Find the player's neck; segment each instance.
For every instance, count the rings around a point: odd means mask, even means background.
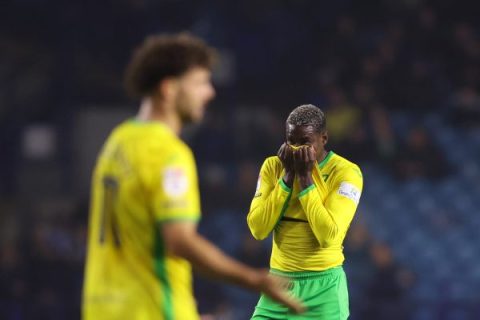
[[[141,121],[154,122],[161,122],[171,129],[175,134],[179,135],[182,128],[181,120],[176,112],[171,108],[166,107],[160,100],[152,98],[145,98],[141,103],[139,111],[137,115],[137,119]]]
[[[324,149],[323,149],[319,152],[319,156],[317,158],[317,162],[319,163],[323,161],[326,157],[328,155],[328,151],[327,151]]]

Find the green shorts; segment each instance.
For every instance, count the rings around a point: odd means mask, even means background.
[[[343,320],[348,318],[349,314],[349,301],[347,284],[345,272],[341,266],[322,271],[316,272],[284,272],[272,269],[270,273],[288,278],[291,282],[289,289],[294,296],[300,299],[307,308],[305,313],[297,315],[288,310],[285,306],[273,301],[262,294],[251,319],[256,320],[282,320],[286,319],[305,320],[309,319],[322,320]]]

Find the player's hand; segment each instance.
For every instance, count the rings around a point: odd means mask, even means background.
[[[316,152],[312,146],[304,146],[293,151],[294,166],[295,172],[299,180],[300,184],[303,189],[307,187],[313,183],[312,176],[312,171],[316,164]]]
[[[285,175],[283,178],[285,184],[291,188],[293,186],[293,182],[295,174],[294,165],[293,155],[293,151],[291,147],[286,143],[283,143],[280,148],[277,154],[277,155],[281,161],[283,166],[285,170]]]
[[[283,278],[269,274],[269,272],[265,270],[261,270],[257,275],[258,277],[256,281],[255,290],[260,291],[274,300],[286,306],[290,309],[297,313],[303,313],[306,309],[304,305],[298,300],[293,297],[287,290],[289,281]]]
[[[287,143],[283,143],[280,148],[277,154],[277,155],[280,159],[287,174],[288,173],[294,173],[293,151]]]
[[[293,152],[294,166],[295,173],[301,177],[304,176],[310,176],[314,167],[316,163],[316,154],[314,148],[310,146],[304,146],[298,149]]]

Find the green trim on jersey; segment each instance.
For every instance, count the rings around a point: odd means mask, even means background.
[[[160,281],[162,288],[163,295],[162,308],[163,315],[165,320],[173,320],[174,316],[172,300],[172,295],[170,282],[168,278],[165,262],[165,249],[164,244],[158,229],[155,229],[154,258],[154,269],[157,277]]]
[[[287,198],[284,203],[278,219],[276,225],[275,223],[274,230],[277,227],[281,220],[284,216],[289,204],[292,194],[291,190],[290,190],[288,195]],[[279,179],[282,181],[283,183],[283,179]]]
[[[311,190],[315,188],[316,187],[315,184],[313,184],[311,185],[305,189],[301,191],[298,195],[298,198],[300,198],[306,194]]]
[[[281,178],[279,179],[280,185],[284,191],[289,192],[291,192],[292,191],[290,187],[287,186],[283,180],[283,178]]]
[[[334,153],[333,151],[329,151],[327,155],[318,165],[321,170],[327,163],[333,155]]]

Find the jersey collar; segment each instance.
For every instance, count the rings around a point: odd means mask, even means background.
[[[319,161],[318,166],[321,170],[324,167],[333,155],[334,153],[333,151],[329,151],[325,158],[320,162]]]

